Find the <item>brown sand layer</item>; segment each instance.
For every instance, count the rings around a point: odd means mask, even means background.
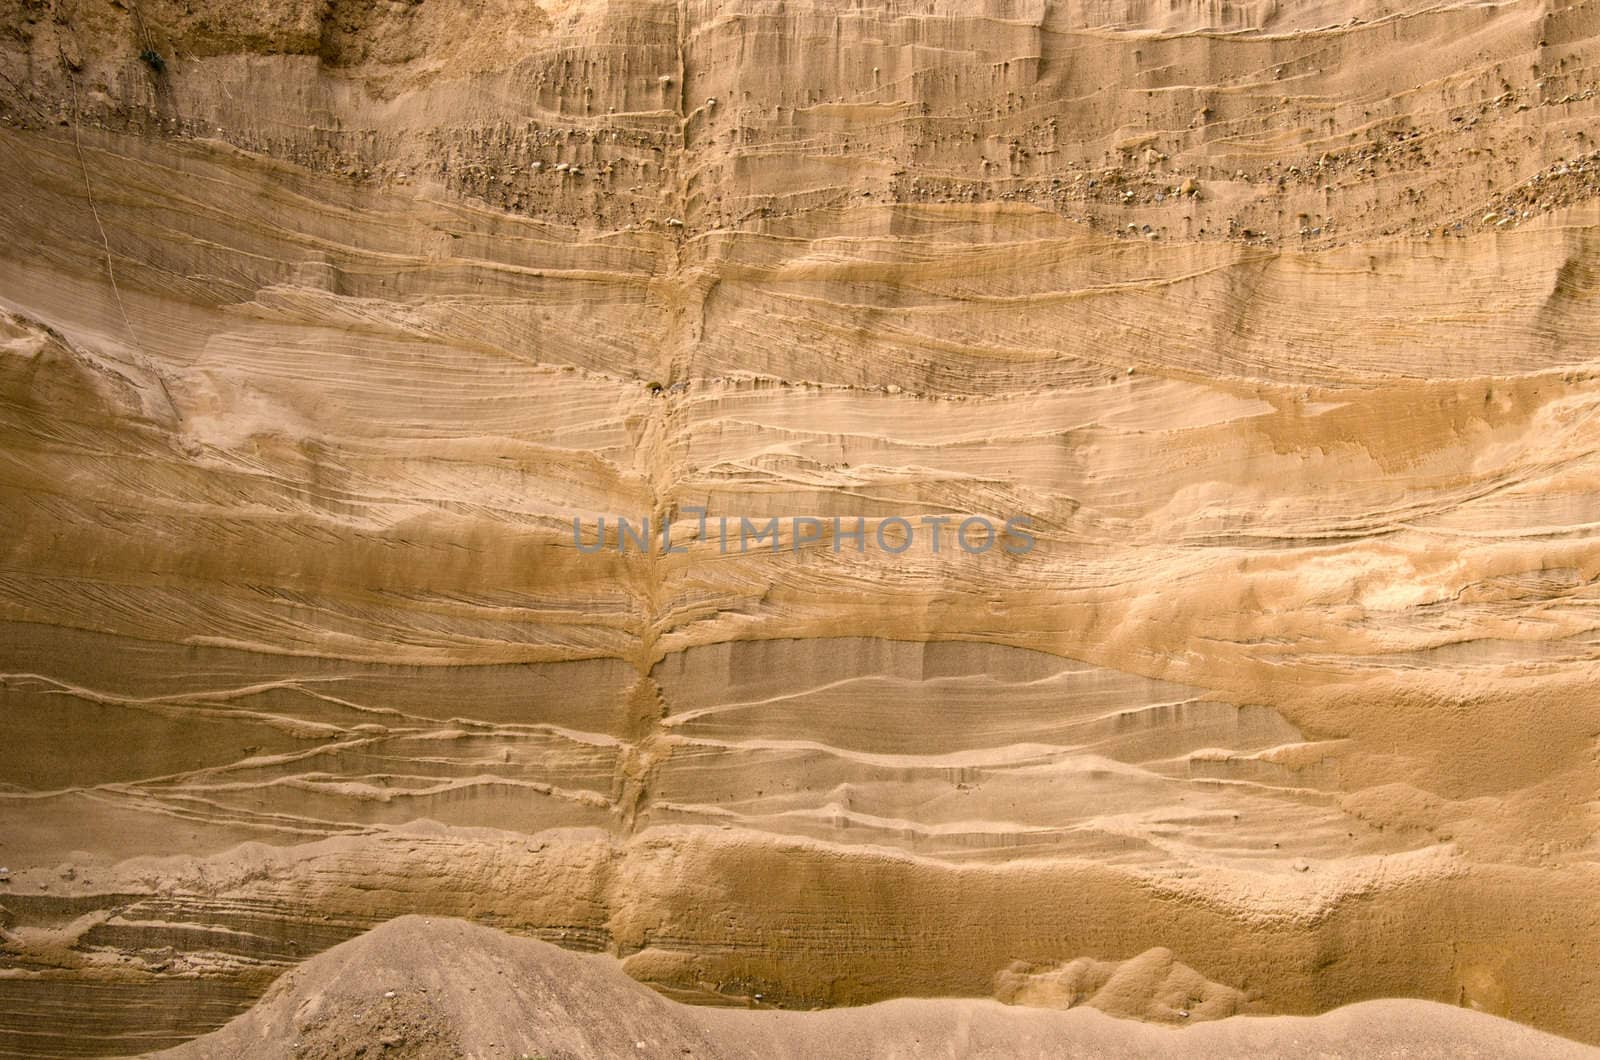
[[[687,1001],[808,1007],[936,996],[1086,1003],[1151,1020],[1316,1014],[1380,997],[1425,998],[1600,1042],[1600,291],[1600,7],[1563,0],[1486,4],[753,0],[0,2],[0,933],[0,1054],[103,1057],[176,1044],[223,1025],[297,962],[403,913],[461,917],[620,957],[627,973]],[[1033,551],[764,549],[728,554],[695,533],[694,508],[734,519],[1032,518]],[[571,528],[621,516],[671,523],[681,554],[580,554]]]
[[[1336,1058],[1475,1058],[1558,1060],[1600,1057],[1598,1050],[1483,1014],[1426,1001],[1390,1000],[1358,1003],[1317,1017],[1238,1017],[1177,1030],[1113,1019],[1090,1009],[1046,1012],[969,999],[902,999],[863,1007],[812,1012],[740,1011],[679,1005],[634,982],[611,958],[582,955],[461,921],[402,917],[311,959],[282,978],[254,1008],[217,1032],[160,1055],[167,1060],[291,1056],[307,1060],[335,1060],[362,1055],[421,1060],[461,1057],[539,1057],[750,1058],[1057,1057],[1136,1058],[1179,1056],[1201,1060],[1280,1056]]]

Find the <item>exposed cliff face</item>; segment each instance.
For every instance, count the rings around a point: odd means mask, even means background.
[[[1102,970],[1158,947],[1231,1010],[1306,1014],[1368,997],[1423,996],[1594,1039],[1600,623],[1600,428],[1596,12],[1581,3],[1450,6],[845,3],[95,4],[0,6],[0,653],[6,753],[0,756],[1,1049],[29,1055],[112,1054],[177,1042],[223,1023],[287,966],[378,921],[410,912],[465,916],[624,957],[629,972],[680,997],[817,1005],[931,994],[989,995],[1007,968]],[[722,550],[692,536],[695,507],[731,517],[1031,516],[1032,551]],[[672,519],[682,554],[579,553],[571,523]]]

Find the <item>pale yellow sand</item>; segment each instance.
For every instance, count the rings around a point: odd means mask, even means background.
[[[1314,1018],[1242,1016],[1178,1030],[1111,1018],[1091,1009],[1047,1012],[970,999],[904,999],[858,1008],[799,1013],[688,1007],[669,1001],[628,978],[611,958],[579,955],[458,920],[400,918],[312,959],[283,978],[256,1007],[220,1031],[162,1055],[166,1060],[283,1056],[325,1060],[362,1055],[394,1058],[497,1057],[725,1057],[760,1058],[1184,1057],[1463,1058],[1593,1058],[1600,1051],[1483,1014],[1423,1001],[1391,1000],[1358,1003]]]
[[[625,971],[682,999],[842,1006],[921,996],[1075,998],[1159,1019],[1313,1014],[1380,997],[1418,997],[1600,1042],[1600,143],[1600,5],[1568,3],[832,0],[61,1],[0,1],[0,868],[0,1052],[49,1057],[137,1052],[214,1030],[305,957],[402,913],[467,917],[622,956]],[[732,516],[1032,515],[1039,545],[1031,554],[720,553],[705,540],[672,557],[579,556],[570,521],[650,516],[689,531],[693,506]]]

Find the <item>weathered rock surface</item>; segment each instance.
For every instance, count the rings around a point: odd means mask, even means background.
[[[294,963],[396,915],[458,916],[621,957],[628,972],[678,998],[801,1007],[991,992],[1006,969],[1100,968],[1158,949],[1241,1012],[1306,1015],[1374,997],[1422,997],[1597,1041],[1600,605],[1598,13],[1589,5],[827,2],[0,3],[0,876],[0,1053],[109,1056],[177,1043],[224,1024]],[[731,555],[692,535],[695,507],[731,517],[1031,516],[1029,553],[807,548]],[[571,521],[671,519],[682,554],[580,554]]]

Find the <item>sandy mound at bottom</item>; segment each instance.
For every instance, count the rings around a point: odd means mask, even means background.
[[[1241,1055],[1351,1057],[1600,1057],[1600,1051],[1469,1010],[1413,1000],[1375,1000],[1314,1017],[1241,1017],[1179,1029],[1118,1020],[1089,1008],[1050,1012],[973,999],[903,999],[860,1008],[809,1012],[758,1011],[697,1008],[674,1003],[627,977],[612,958],[577,954],[461,921],[404,916],[307,961],[280,979],[255,1007],[219,1031],[161,1055],[170,1058],[289,1056],[308,1058],[581,1057],[907,1057],[952,1056],[1236,1057]]]
[[[1098,961],[1086,957],[1045,967],[1018,961],[994,977],[995,998],[1005,1003],[1039,1008],[1070,1009],[1083,1004],[1114,1016],[1174,1024],[1224,1018],[1246,1011],[1248,1003],[1244,994],[1226,985],[1215,983],[1175,959],[1171,951],[1159,946],[1125,961]]]

